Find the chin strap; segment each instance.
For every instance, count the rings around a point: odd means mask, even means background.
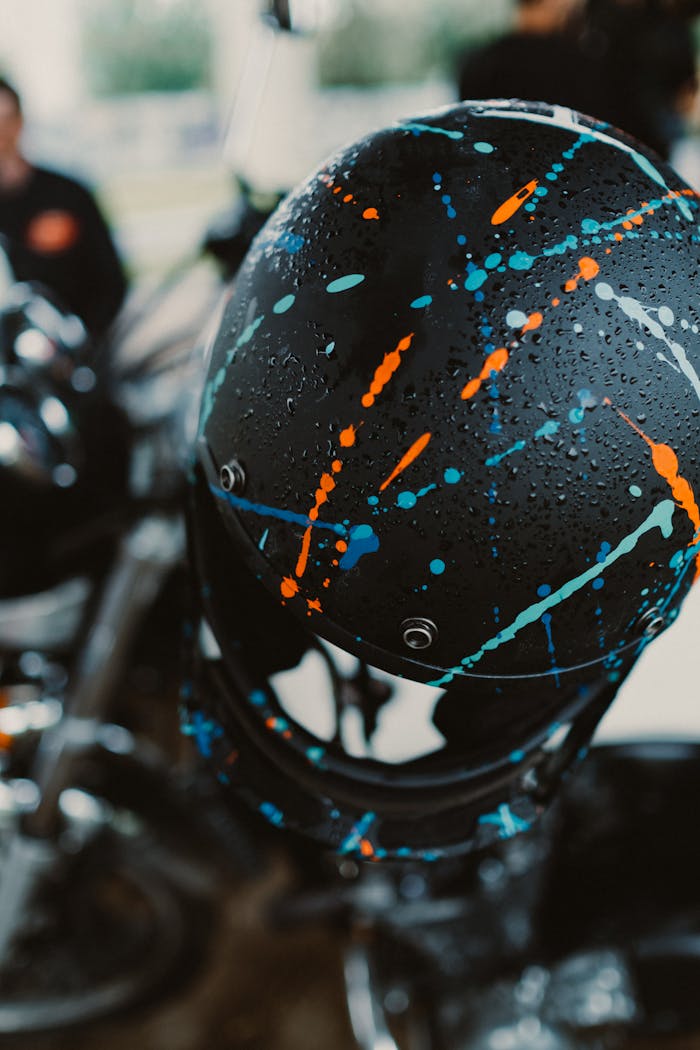
[[[615,682],[605,682],[598,695],[575,716],[565,737],[559,747],[550,752],[544,752],[540,761],[535,764],[528,775],[534,779],[532,794],[536,801],[545,805],[552,801],[566,775],[587,753],[591,740],[602,718],[612,703],[626,675],[631,669],[631,664],[625,673]]]

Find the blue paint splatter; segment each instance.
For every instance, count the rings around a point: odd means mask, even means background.
[[[193,737],[200,753],[205,758],[211,758],[213,751],[213,741],[223,736],[223,728],[212,720],[205,718],[202,712],[195,712],[190,718],[188,722],[181,727],[184,735]]]
[[[552,618],[551,613],[547,612],[541,618],[546,631],[548,649],[551,659],[553,672],[555,677],[556,688],[560,688],[560,681],[559,670],[557,666],[555,647],[554,647],[551,624]]]
[[[225,491],[213,485],[209,485],[212,493],[218,498],[228,502],[237,509],[251,512],[264,517],[270,517],[306,527],[310,526],[329,530],[343,537],[347,535],[348,530],[344,525],[324,522],[319,520],[313,521],[307,516],[290,511],[253,502]]]
[[[302,236],[295,234],[290,231],[284,231],[278,238],[276,243],[281,248],[290,254],[295,254],[300,250],[304,243],[304,239]]]
[[[264,802],[260,804],[259,809],[260,813],[272,824],[276,826],[283,826],[284,822],[284,815],[272,802]]]
[[[380,545],[379,539],[370,525],[363,524],[351,527],[348,542],[348,548],[339,562],[339,567],[344,570],[352,569],[356,565],[360,558],[367,554],[376,552]]]

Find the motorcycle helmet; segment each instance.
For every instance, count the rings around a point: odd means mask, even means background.
[[[49,290],[33,283],[16,283],[5,292],[0,307],[0,489],[3,494],[3,513],[0,528],[3,556],[0,565],[0,597],[9,598],[49,588],[72,573],[89,571],[112,542],[108,518],[126,490],[127,437],[121,413],[112,405],[101,370],[93,358],[93,350],[82,322],[59,304]]]
[[[647,149],[618,131],[560,107],[513,101],[466,102],[374,133],[333,156],[285,200],[257,237],[233,286],[206,370],[191,488],[190,537],[202,608],[192,678],[186,686],[185,723],[225,786],[278,826],[304,832],[339,853],[372,858],[432,858],[487,844],[528,828],[557,777],[580,752],[646,643],[675,619],[700,564],[700,363],[696,354],[700,317],[691,284],[700,262],[697,195]]]

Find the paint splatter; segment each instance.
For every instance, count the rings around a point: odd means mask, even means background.
[[[380,543],[379,539],[370,525],[362,524],[353,527],[350,531],[347,550],[339,562],[339,568],[345,571],[353,568],[364,555],[375,552],[379,549]]]
[[[491,218],[491,225],[499,225],[511,218],[534,193],[539,183],[539,179],[533,179],[528,182],[496,209]]]
[[[669,445],[655,442],[644,433],[624,412],[616,409],[621,418],[644,440],[651,450],[652,454],[652,465],[661,478],[667,482],[678,505],[687,515],[695,531],[689,546],[693,545],[700,535],[700,511],[691,484],[679,474],[679,463],[676,453]],[[605,399],[605,404],[611,404],[610,399]],[[698,560],[698,569],[700,572],[700,554]]]
[[[411,345],[414,333],[410,333],[405,337],[401,339],[394,350],[386,354],[382,362],[376,370],[368,392],[362,396],[362,405],[366,408],[372,407],[376,399],[398,369],[401,363],[401,354],[407,350]]]
[[[564,288],[565,292],[572,292],[578,287],[579,281],[583,280],[587,282],[593,279],[598,275],[600,268],[598,263],[590,257],[585,256],[579,259],[579,271],[570,279],[566,281]]]
[[[349,274],[331,281],[326,287],[327,293],[336,294],[349,290],[357,286],[365,280],[365,275],[356,273],[354,274]]]
[[[670,538],[673,530],[672,519],[675,507],[672,500],[664,500],[659,503],[640,526],[620,542],[601,563],[597,563],[540,601],[523,610],[509,626],[501,629],[496,636],[490,639],[478,650],[462,659],[460,664],[450,669],[441,678],[427,684],[439,687],[449,684],[457,676],[465,673],[465,668],[470,668],[480,661],[486,654],[513,640],[523,628],[535,622],[553,607],[568,599],[587,584],[591,582],[622,556],[630,553],[636,546],[642,536],[654,528],[658,528],[665,539]]]
[[[470,380],[463,388],[461,394],[461,399],[466,400],[470,399],[478,392],[485,381],[492,377],[492,373],[497,373],[503,370],[509,358],[509,353],[506,348],[502,347],[493,351],[486,359],[483,367],[478,378]]]
[[[410,131],[417,136],[424,133],[430,133],[444,136],[455,141],[463,139],[463,133],[456,130],[450,130],[421,123],[411,122],[401,124],[398,126]]]
[[[432,436],[430,432],[426,432],[414,442],[389,475],[382,483],[379,488],[380,491],[384,491],[392,481],[411,465],[414,461],[424,450],[427,446]]]
[[[294,303],[296,298],[295,295],[290,293],[276,302],[273,307],[273,312],[276,314],[282,314],[288,311]]]

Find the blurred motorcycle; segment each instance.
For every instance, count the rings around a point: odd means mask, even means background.
[[[6,268],[0,303],[0,484],[3,494],[0,603],[0,1034],[25,1034],[90,1020],[152,996],[186,967],[193,971],[215,903],[214,846],[188,817],[187,792],[195,793],[169,727],[176,709],[181,623],[183,532],[179,500],[186,462],[184,428],[198,362],[200,321],[211,316],[221,291],[218,276],[190,288],[191,269],[162,290],[104,348],[93,347],[81,322],[40,286],[13,283]],[[181,304],[177,329],[168,329],[173,297]]]

